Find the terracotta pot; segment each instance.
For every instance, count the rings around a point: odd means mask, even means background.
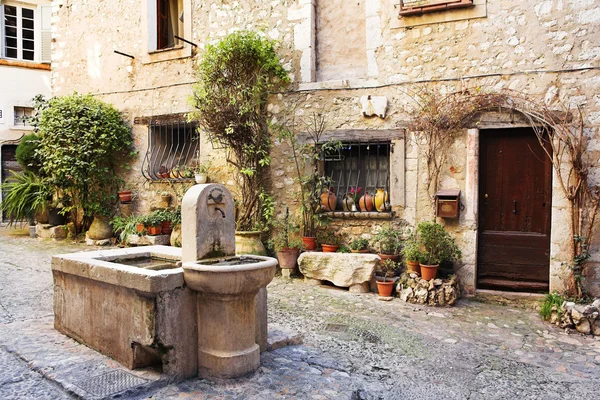
[[[236,254],[240,255],[243,254],[249,254],[267,256],[266,250],[260,238],[262,232],[258,231],[235,231],[235,244]]]
[[[428,281],[432,279],[435,279],[437,274],[438,265],[426,265],[420,264],[420,266],[421,278]]]
[[[377,254],[381,259],[383,261],[387,259],[389,259],[393,261],[394,262],[398,262],[399,258],[399,255]]]
[[[278,258],[280,268],[285,269],[295,269],[298,257],[299,257],[299,249],[295,248],[284,248],[277,252],[277,260]]]
[[[343,210],[347,212],[351,212],[352,211],[352,207],[354,204],[354,200],[351,195],[347,195],[342,201],[342,206]]]
[[[337,201],[337,197],[334,193],[329,190],[320,195],[322,209],[329,212],[333,211],[336,209]]]
[[[153,236],[158,235],[160,235],[162,231],[162,225],[159,225],[155,226],[151,226],[147,228],[147,230],[148,234]]]
[[[163,222],[162,223],[162,233],[165,234],[171,234],[172,230],[171,226],[171,222],[169,221],[165,221]]]
[[[406,260],[407,271],[410,272],[416,273],[416,274],[420,275],[420,269],[419,262],[412,261],[408,260]]]
[[[302,236],[302,239],[305,249],[311,251],[316,249],[316,239],[317,238],[313,237]]]
[[[393,291],[394,285],[395,282],[393,280],[389,281],[381,281],[377,280],[376,282],[379,295],[382,297],[390,297]]]
[[[128,203],[132,201],[132,192],[130,191],[119,191],[118,193],[119,199],[121,203]]]
[[[337,252],[339,246],[337,245],[321,244],[322,250],[324,252]]]
[[[145,229],[145,227],[144,223],[136,223],[136,232],[139,233],[143,233]]]
[[[388,194],[387,192],[380,188],[381,189],[377,189],[375,197],[375,210],[379,212],[383,212],[386,211],[385,205],[388,200]]]
[[[87,233],[87,237],[93,240],[102,240],[107,239],[112,237],[113,233],[111,226],[109,223],[109,218],[105,216],[100,216],[96,215],[93,220],[91,224]]]
[[[176,225],[176,226],[172,228],[172,230],[170,238],[170,242],[171,246],[176,247],[181,247],[181,225]]]
[[[371,195],[367,194],[364,194],[359,200],[359,206],[360,210],[364,212],[368,212],[373,210],[373,199]]]
[[[351,248],[351,253],[368,253],[371,252],[367,249],[359,250],[352,250]]]

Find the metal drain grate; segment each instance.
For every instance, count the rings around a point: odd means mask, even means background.
[[[339,324],[329,323],[325,326],[324,330],[330,332],[336,332],[341,333],[348,332],[349,328],[349,326],[344,324]]]
[[[121,370],[115,370],[80,381],[76,385],[90,394],[102,398],[137,386],[147,382],[147,380],[138,377]]]

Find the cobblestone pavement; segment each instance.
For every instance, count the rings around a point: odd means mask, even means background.
[[[197,399],[541,399],[600,398],[600,341],[577,334],[569,334],[544,322],[532,311],[463,300],[454,308],[433,308],[404,304],[399,299],[382,303],[375,294],[360,295],[333,288],[308,286],[299,280],[285,281],[277,277],[269,287],[269,321],[303,333],[304,345],[285,347],[262,355],[260,370],[250,376],[230,381],[212,381],[193,379],[177,384],[170,384],[154,371],[136,371],[135,376],[124,374],[131,379],[138,379],[138,385],[121,394],[119,398],[144,399],[192,398]],[[52,330],[52,283],[49,258],[53,254],[92,249],[82,245],[32,240],[26,237],[10,235],[13,231],[0,228],[0,398],[30,399],[103,398],[90,389],[90,379],[101,375],[124,371],[119,364]]]

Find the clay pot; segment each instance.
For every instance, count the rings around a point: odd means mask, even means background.
[[[390,297],[392,293],[394,286],[395,281],[381,281],[377,280],[376,282],[379,295],[382,297]]]
[[[178,225],[174,227],[173,226],[170,238],[170,245],[174,247],[181,247],[181,225]]]
[[[162,232],[162,225],[158,225],[154,226],[151,226],[147,228],[147,230],[148,234],[153,236],[158,235],[160,235]]]
[[[320,195],[321,205],[324,211],[333,211],[336,209],[337,201],[337,197],[334,193],[329,190]]]
[[[377,189],[375,197],[375,210],[379,212],[383,212],[386,211],[385,205],[388,200],[388,193],[382,189]]]
[[[235,231],[235,246],[236,254],[240,255],[244,254],[248,254],[265,256],[267,255],[266,250],[260,238],[262,232],[258,231]]]
[[[171,234],[172,230],[170,221],[163,221],[161,226],[162,234]]]
[[[337,252],[337,251],[339,248],[339,246],[337,245],[321,244],[322,250],[324,252]]]
[[[87,233],[87,237],[93,240],[102,240],[107,239],[112,237],[113,233],[112,229],[109,223],[109,217],[96,215],[93,220]]]
[[[412,272],[417,274],[420,275],[420,267],[419,262],[412,261],[408,260],[406,260],[407,272]]]
[[[368,194],[364,194],[359,200],[359,206],[360,210],[364,212],[368,212],[372,211],[374,206],[373,203],[373,197]]]
[[[302,239],[305,249],[311,251],[316,249],[316,239],[317,238],[313,237],[302,236]]]
[[[399,258],[399,255],[377,254],[381,259],[383,261],[387,259],[389,259],[393,261],[394,262],[398,262]]]
[[[299,249],[295,248],[283,248],[277,252],[277,258],[279,262],[279,267],[283,269],[295,269],[297,261],[299,254]]]
[[[347,212],[351,212],[352,211],[352,207],[354,204],[354,200],[351,195],[347,195],[342,201],[342,206],[343,210]]]
[[[128,191],[119,191],[118,193],[119,199],[121,203],[130,203],[132,200],[132,191],[126,190]]]
[[[425,280],[430,281],[431,279],[435,279],[437,274],[438,265],[426,265],[420,264],[420,266],[421,278]]]
[[[139,233],[143,233],[145,229],[145,227],[144,223],[136,223],[136,232]]]

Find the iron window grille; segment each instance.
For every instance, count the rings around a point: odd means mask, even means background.
[[[34,109],[29,107],[14,107],[14,126],[30,127],[32,119],[33,119]]]
[[[148,149],[142,162],[142,175],[148,180],[158,180],[162,179],[175,180],[185,180],[194,178],[193,171],[199,150],[199,136],[196,124],[181,120],[171,121],[151,120],[148,126]]]
[[[367,193],[374,196],[377,189],[384,189],[389,195],[390,171],[390,162],[391,142],[359,142],[357,143],[343,143],[337,155],[331,154],[324,158],[324,176],[330,179],[330,185],[337,196],[336,210],[342,210],[342,201],[345,195],[350,193],[352,188],[362,188],[359,197]]]

